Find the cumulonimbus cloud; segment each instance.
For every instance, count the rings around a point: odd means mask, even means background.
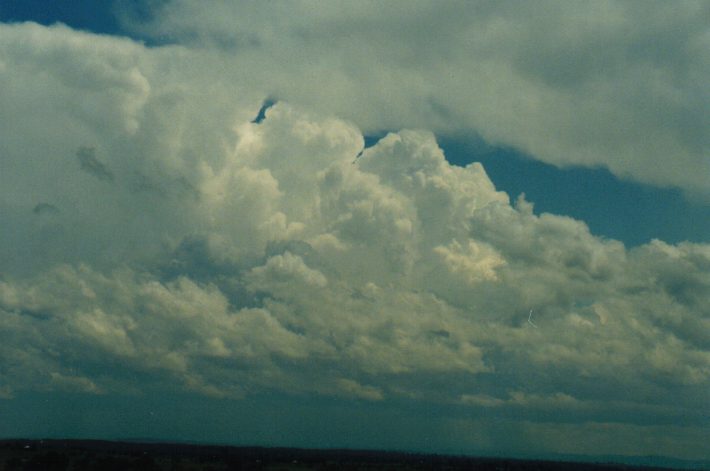
[[[341,1],[323,3],[310,1],[264,3],[179,0],[161,2],[148,22],[127,16],[126,25],[145,37],[176,43],[217,54],[240,82],[258,84],[268,93],[304,107],[352,119],[366,131],[412,127],[480,136],[492,144],[514,147],[552,165],[603,166],[622,177],[662,186],[676,186],[694,193],[710,195],[709,118],[710,103],[705,84],[710,71],[710,30],[706,19],[710,13],[708,2],[685,2],[671,5],[663,2],[539,2],[522,5],[518,2],[393,1],[385,4]]]
[[[3,277],[0,281],[0,380],[2,396],[35,389],[77,390],[93,394],[177,387],[212,396],[239,397],[263,390],[330,395],[372,401],[404,398],[474,408],[525,410],[534,421],[534,411],[558,407],[564,420],[587,420],[613,401],[616,421],[637,426],[678,419],[697,426],[709,416],[702,392],[710,384],[710,269],[710,245],[685,243],[671,246],[659,240],[628,251],[620,242],[592,236],[584,222],[550,214],[534,215],[531,203],[496,190],[481,164],[450,166],[430,131],[392,132],[365,150],[361,130],[350,122],[277,102],[260,122],[252,122],[263,96],[247,87],[236,91],[213,84],[212,70],[189,68],[194,52],[175,46],[153,49],[132,42],[28,24],[0,27],[0,118],[21,124],[0,128],[4,170],[0,175],[0,215],[15,228],[2,234]],[[87,142],[101,150],[102,161],[115,177],[113,186],[85,175],[76,165],[75,149]],[[32,211],[42,201],[63,208],[50,218],[38,218]],[[162,191],[136,191],[136,182],[146,182]],[[527,323],[529,309],[534,308],[537,330]],[[43,112],[19,104],[35,99]],[[75,70],[82,71],[83,86],[76,85]],[[90,90],[112,90],[109,97]]]

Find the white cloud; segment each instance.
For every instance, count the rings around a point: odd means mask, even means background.
[[[212,71],[199,55],[188,53],[181,48],[151,50],[128,40],[79,33],[61,26],[47,28],[28,23],[0,27],[0,58],[7,66],[1,73],[0,107],[5,124],[0,131],[3,156],[0,183],[1,188],[0,211],[10,230],[0,233],[0,259],[5,270],[38,270],[59,262],[73,262],[87,258],[112,264],[141,253],[141,257],[159,251],[169,235],[192,230],[193,218],[184,214],[195,210],[199,197],[200,173],[224,157],[225,138],[232,139],[234,120],[247,121],[258,109],[261,98],[243,93],[234,84],[210,82]],[[43,202],[60,210],[61,218],[39,219],[31,210]],[[83,172],[77,153],[84,155],[89,148],[94,174]],[[112,185],[94,176],[99,168],[114,181]]]
[[[327,284],[327,279],[319,271],[309,268],[300,257],[294,255],[286,251],[283,255],[277,255],[268,259],[267,263],[262,266],[253,268],[246,277],[248,283],[251,289],[255,291],[264,289],[271,292],[275,292],[284,285],[294,284],[295,286],[306,285],[320,288],[324,288]]]
[[[150,23],[127,22],[136,31],[153,38],[163,38],[195,48],[219,52],[240,82],[258,84],[266,93],[315,110],[349,118],[367,130],[419,127],[444,132],[470,132],[496,144],[512,146],[554,165],[605,166],[617,175],[657,185],[672,185],[707,195],[710,190],[707,131],[710,100],[704,83],[710,72],[710,31],[707,23],[708,3],[694,0],[673,6],[662,2],[546,2],[521,5],[517,2],[474,3],[417,1],[374,2],[273,2],[263,3],[174,0],[159,5]]]
[[[1,89],[0,121],[17,123],[0,131],[4,155],[0,175],[0,215],[10,229],[1,233],[2,277],[0,281],[0,395],[31,389],[69,389],[98,393],[134,391],[149,387],[182,388],[213,396],[239,397],[265,390],[350,397],[373,401],[396,398],[515,411],[566,405],[562,419],[571,420],[596,407],[594,400],[615,401],[616,421],[633,424],[708,415],[704,392],[710,383],[709,331],[710,247],[700,244],[671,245],[658,241],[628,251],[620,242],[594,237],[583,222],[550,214],[535,215],[524,198],[511,205],[507,195],[496,190],[479,163],[462,168],[449,166],[430,131],[405,131],[390,134],[363,152],[363,136],[354,124],[280,103],[269,110],[263,123],[251,123],[262,96],[242,90],[231,93],[212,79],[222,72],[189,67],[202,56],[179,47],[152,50],[128,41],[33,25],[0,26],[1,81],[13,87]],[[112,170],[112,185],[82,171],[75,152],[85,145],[95,149],[94,159]],[[47,215],[34,214],[41,203],[59,209]],[[86,87],[73,75],[77,69],[90,76]],[[526,322],[530,308],[535,309],[536,330]],[[90,90],[113,89],[110,97]]]

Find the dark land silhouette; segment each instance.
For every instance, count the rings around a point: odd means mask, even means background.
[[[217,471],[252,470],[284,471],[311,470],[379,471],[468,470],[502,471],[555,470],[603,471],[662,470],[671,468],[643,467],[609,463],[609,464],[453,456],[396,452],[356,450],[328,450],[281,448],[223,446],[122,441],[78,440],[0,440],[0,470],[5,471],[120,471],[128,470],[143,471],[182,471],[205,470]]]

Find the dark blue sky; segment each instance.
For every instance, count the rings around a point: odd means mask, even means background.
[[[114,2],[110,0],[3,0],[0,4],[0,21],[9,22],[33,21],[45,25],[49,25],[59,22],[63,23],[73,28],[106,34],[124,34],[114,13]],[[134,2],[124,2],[124,6]]]
[[[674,243],[683,241],[704,242],[710,240],[710,206],[689,201],[680,190],[659,188],[619,179],[603,168],[592,169],[579,167],[560,169],[528,157],[513,150],[494,148],[481,152],[473,140],[441,138],[440,143],[449,161],[456,164],[464,165],[474,161],[481,162],[498,189],[506,191],[514,200],[521,193],[525,193],[527,200],[534,203],[536,213],[545,212],[567,215],[586,222],[593,234],[621,240],[629,247],[646,243],[655,238]]]

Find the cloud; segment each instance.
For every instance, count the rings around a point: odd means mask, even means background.
[[[413,127],[448,133],[469,133],[494,144],[513,147],[547,163],[558,165],[604,166],[618,176],[656,185],[677,187],[706,196],[710,190],[707,129],[710,104],[704,85],[710,70],[707,17],[708,3],[690,2],[672,6],[660,2],[588,3],[546,2],[524,5],[513,2],[460,2],[398,1],[385,4],[332,2],[327,6],[308,1],[259,4],[212,2],[173,0],[160,4],[144,24],[135,18],[125,24],[136,33],[152,39],[164,39],[222,57],[222,66],[242,82],[260,84],[264,93],[311,109],[351,119],[367,131]]]
[[[100,180],[108,182],[114,182],[114,176],[110,169],[103,163],[96,158],[96,149],[92,147],[80,147],[76,153],[77,158],[78,158],[81,170],[93,175]]]
[[[485,407],[498,407],[508,405],[527,407],[535,407],[554,410],[555,409],[580,407],[581,402],[573,397],[562,393],[557,393],[550,396],[542,396],[515,391],[509,393],[509,397],[505,399],[496,398],[485,395],[462,395],[461,400],[464,403],[477,405]]]
[[[48,215],[57,214],[61,211],[57,207],[49,203],[38,203],[32,210],[33,214],[40,215]]]
[[[657,242],[628,250],[621,242],[595,237],[583,222],[551,214],[534,214],[531,203],[496,190],[481,164],[450,166],[431,131],[405,130],[389,134],[365,150],[362,131],[352,122],[280,102],[269,108],[260,122],[252,121],[265,96],[247,86],[221,88],[219,72],[202,66],[212,60],[180,46],[151,49],[131,41],[27,24],[0,27],[0,58],[3,62],[0,117],[11,126],[0,128],[6,172],[0,173],[0,216],[14,229],[0,233],[3,273],[0,282],[0,381],[3,397],[33,390],[66,390],[105,394],[183,389],[212,397],[240,398],[266,391],[442,405],[469,413],[481,409],[547,430],[552,438],[570,422],[592,421],[590,434],[606,419],[618,429],[659,431],[665,423],[685,423],[688,437],[707,427],[707,388],[710,382],[710,307],[704,303],[710,292],[710,246],[703,244]],[[69,166],[78,142],[93,142],[102,159],[85,150],[93,169],[110,169],[115,184],[106,186]],[[32,214],[37,201],[51,201],[63,211],[48,219]],[[538,411],[556,410],[552,419],[541,420]],[[76,68],[90,75],[77,87]],[[135,191],[141,182],[161,191]],[[607,404],[614,405],[614,417],[603,416]],[[537,330],[526,322],[533,308]]]
[[[338,381],[338,386],[344,391],[350,395],[361,398],[371,400],[382,400],[383,396],[380,390],[376,388],[361,385],[354,381],[346,379],[342,379]]]
[[[61,390],[85,392],[86,393],[99,393],[100,391],[92,381],[83,377],[66,376],[55,372],[56,373],[51,373],[51,379],[55,386]]]
[[[9,124],[0,131],[3,144],[3,170],[0,174],[2,193],[0,212],[8,225],[19,229],[0,233],[0,257],[4,270],[30,272],[47,268],[57,263],[90,260],[108,265],[159,251],[174,227],[195,222],[184,214],[195,209],[200,196],[197,187],[200,173],[224,155],[223,147],[236,121],[248,121],[257,111],[263,97],[241,93],[233,83],[208,86],[210,68],[197,56],[178,48],[152,50],[129,40],[76,32],[60,25],[48,28],[28,23],[1,26],[0,60],[7,66],[0,72],[3,88],[0,98],[2,112]],[[63,211],[51,220],[42,221],[31,212],[38,202],[49,202]],[[96,151],[81,150],[77,156],[77,147],[89,142]],[[98,178],[86,178],[87,173],[76,170],[82,165]],[[113,185],[104,184],[114,175]],[[189,231],[184,225],[179,234]]]

